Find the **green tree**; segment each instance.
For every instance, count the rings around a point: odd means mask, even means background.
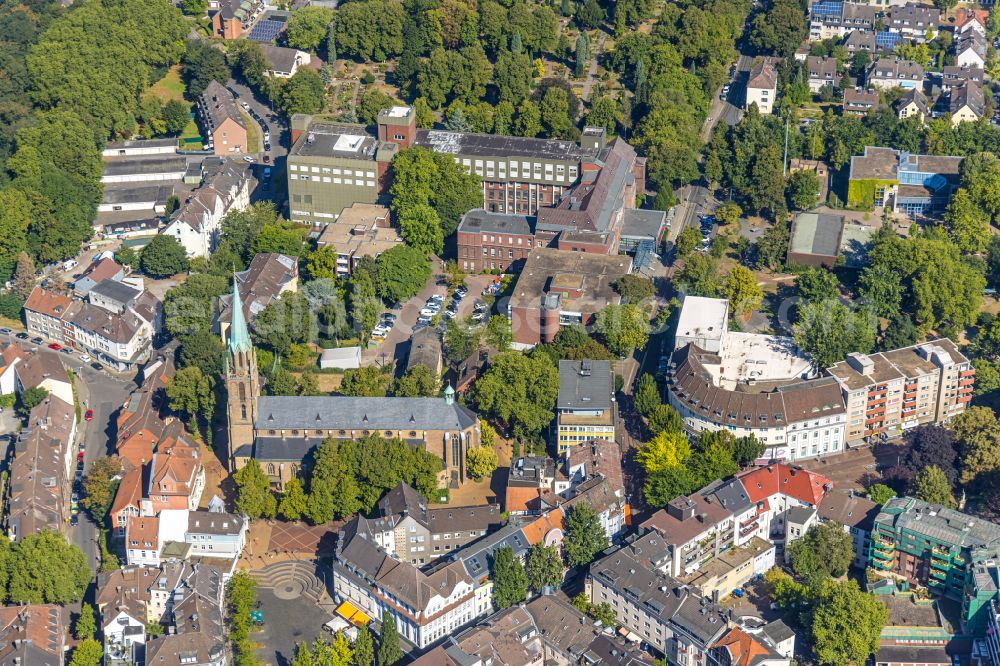
[[[199,17],[204,16],[207,10],[208,6],[207,0],[182,0],[180,5],[181,9],[185,15],[190,16]]]
[[[387,385],[389,378],[381,369],[375,366],[366,366],[359,368],[346,370],[339,389],[341,395],[365,397],[384,397],[387,392]]]
[[[512,336],[511,323],[506,316],[500,315],[494,315],[489,318],[486,327],[485,336],[488,343],[499,351],[505,351],[509,349],[512,342]]]
[[[679,257],[685,257],[693,253],[697,248],[701,241],[701,236],[696,228],[692,227],[685,227],[678,235],[676,239],[676,250]]]
[[[314,341],[318,335],[318,324],[316,316],[304,294],[296,292],[285,292],[280,298],[272,302],[259,312],[252,326],[251,335],[256,342],[268,346],[277,354],[282,356],[288,353],[293,345]]]
[[[378,115],[380,111],[390,108],[398,102],[385,93],[374,87],[366,89],[359,99],[356,111],[358,119],[363,123],[370,126],[376,125]]]
[[[910,491],[912,495],[926,502],[951,508],[955,506],[951,485],[947,477],[940,467],[934,465],[930,465],[919,470],[913,480]]]
[[[960,188],[952,198],[944,214],[944,221],[951,239],[962,252],[971,253],[979,253],[985,249],[991,238],[990,217],[973,199],[968,190]]]
[[[399,645],[399,637],[394,618],[388,611],[384,611],[381,620],[381,630],[378,653],[378,666],[393,666],[402,660],[403,653]]]
[[[493,358],[486,371],[473,386],[473,395],[480,414],[496,423],[501,423],[511,430],[516,437],[524,438],[538,435],[554,418],[553,410],[558,390],[558,371],[548,358],[531,357],[515,352],[503,352]]]
[[[614,289],[622,298],[622,303],[630,303],[639,304],[646,300],[655,297],[655,289],[651,279],[632,274],[628,274],[618,279],[614,284]]]
[[[636,459],[648,475],[654,475],[664,470],[685,464],[692,454],[692,448],[686,434],[681,431],[661,431],[638,449]]]
[[[527,594],[528,580],[524,567],[508,545],[496,550],[493,555],[492,571],[493,587],[492,593],[494,606],[499,610],[521,603],[526,599]]]
[[[636,409],[641,415],[648,418],[661,403],[661,396],[655,380],[649,373],[643,373],[637,381],[634,393],[633,402]]]
[[[763,292],[752,272],[743,266],[735,265],[727,277],[725,288],[725,294],[729,302],[732,313],[744,319],[748,318],[753,310],[759,308],[763,301]]]
[[[293,12],[286,25],[285,37],[288,47],[300,49],[316,54],[320,46],[326,39],[329,27],[334,18],[334,11],[329,8],[318,6],[306,6]]]
[[[420,147],[415,147],[401,151],[391,162],[392,180],[392,209],[398,220],[405,218],[410,210],[421,205],[429,205],[436,211],[444,238],[450,236],[457,228],[461,218],[468,210],[482,206],[482,185],[478,176],[466,173],[460,165],[453,160],[451,156]]]
[[[301,483],[297,477],[292,477],[285,485],[285,489],[277,509],[280,514],[287,520],[299,520],[306,511],[306,503],[307,499]]]
[[[190,120],[190,105],[179,100],[170,100],[163,106],[163,117],[166,133],[171,136],[178,135],[184,130]]]
[[[674,408],[667,404],[661,404],[656,407],[647,419],[647,424],[652,434],[656,435],[662,432],[677,432],[683,429],[683,424],[679,414]]]
[[[510,51],[503,51],[498,55],[494,72],[495,82],[498,88],[500,102],[506,102],[516,107],[520,106],[527,98],[530,91],[532,72],[530,56],[525,53],[517,53]]]
[[[537,137],[542,131],[542,124],[541,113],[538,105],[529,99],[524,99],[518,107],[514,130],[516,135],[530,138]]]
[[[812,617],[811,631],[815,653],[819,663],[835,666],[846,666],[865,663],[878,649],[881,630],[888,621],[888,608],[874,596],[861,590],[855,580],[841,581],[827,581],[820,588]]]
[[[819,177],[813,171],[795,171],[790,175],[786,188],[786,193],[789,207],[798,210],[809,210],[817,205],[820,188]]]
[[[292,223],[279,218],[276,222],[264,224],[251,239],[250,244],[251,251],[250,260],[253,255],[263,253],[281,253],[294,258],[305,256],[308,250],[307,239],[309,232],[308,226]]]
[[[281,88],[280,108],[289,116],[296,114],[314,114],[323,109],[326,96],[325,87],[321,75],[314,70],[307,67],[302,67]]]
[[[738,223],[743,213],[742,208],[735,202],[731,201],[727,201],[717,208],[714,214],[718,223],[722,225],[729,225]]]
[[[322,279],[334,279],[338,278],[337,265],[339,254],[335,246],[331,245],[325,245],[318,248],[310,254],[306,266],[309,275],[313,280]]]
[[[459,362],[469,357],[480,346],[483,336],[483,330],[468,318],[464,319],[452,318],[446,322],[444,335],[445,355],[450,361]]]
[[[277,508],[277,501],[270,489],[270,482],[257,461],[252,458],[232,476],[237,490],[236,507],[238,511],[252,519],[263,517],[268,518],[274,518]]]
[[[617,355],[623,358],[629,355],[635,350],[640,350],[644,349],[648,339],[650,329],[648,317],[636,304],[628,304],[622,305],[612,304],[607,306],[598,313],[595,328],[608,348]]]
[[[797,276],[795,283],[799,296],[806,301],[818,302],[836,299],[839,295],[839,283],[835,274],[823,268],[809,267]]]
[[[434,397],[439,395],[439,380],[430,369],[423,365],[417,365],[408,369],[403,375],[393,382],[392,395],[398,397]]]
[[[552,86],[544,91],[539,103],[539,110],[542,124],[548,137],[559,137],[566,138],[573,127],[573,119],[570,115],[568,94],[563,88]]]
[[[804,536],[793,541],[789,549],[792,567],[796,574],[802,577],[812,584],[816,584],[829,577],[841,577],[846,573],[854,557],[853,541],[849,533],[844,530],[844,526],[834,521],[813,524]]]
[[[811,357],[816,368],[826,368],[844,359],[851,352],[869,353],[875,344],[875,324],[871,312],[861,311],[852,312],[845,304],[834,301],[800,303],[798,310],[798,320],[793,326],[793,338],[797,346]]]
[[[869,487],[868,492],[868,496],[872,501],[882,505],[886,504],[892,498],[896,497],[896,492],[888,486],[879,483]]]
[[[185,250],[174,237],[165,235],[157,235],[143,248],[140,254],[140,270],[145,274],[154,278],[165,278],[187,270],[190,265]]]
[[[80,613],[77,618],[73,628],[73,635],[79,640],[89,639],[95,636],[97,629],[93,606],[86,602],[82,604]]]
[[[748,436],[737,438],[733,444],[733,458],[738,465],[742,468],[750,466],[754,461],[763,456],[766,451],[766,447],[763,442],[759,441],[754,434]]]
[[[439,217],[436,211],[428,204],[417,204],[402,211],[399,219],[400,233],[404,241],[412,247],[427,255],[440,255],[443,249],[444,238]]]
[[[171,409],[186,415],[188,424],[194,424],[199,416],[207,422],[211,420],[215,405],[214,381],[211,376],[205,375],[200,367],[186,367],[177,371],[166,388],[166,392]]]
[[[24,390],[21,394],[20,399],[22,410],[26,413],[31,411],[35,407],[40,404],[47,398],[49,394],[48,390],[42,387],[32,387]]]
[[[467,452],[466,461],[468,471],[470,476],[477,481],[492,475],[498,465],[498,457],[496,452],[492,447],[484,446],[470,448]]]
[[[597,554],[606,548],[608,544],[608,539],[597,512],[588,504],[581,502],[571,508],[566,519],[566,535],[563,546],[564,553],[569,566],[580,566],[588,564],[593,561]]]
[[[199,330],[180,338],[180,346],[178,350],[178,364],[179,368],[198,367],[209,376],[215,378],[221,373],[225,354],[225,346],[220,337],[211,332],[203,330]]]
[[[558,549],[554,546],[547,546],[541,543],[535,543],[529,550],[525,569],[527,585],[529,589],[539,594],[546,588],[554,588],[562,583],[564,570]]]
[[[577,38],[575,46],[574,69],[574,76],[577,78],[582,78],[586,72],[587,61],[590,59],[590,51],[589,40],[586,32],[581,31]]]
[[[195,100],[202,94],[210,82],[214,80],[223,84],[230,78],[230,72],[227,66],[225,56],[221,50],[207,41],[199,40],[190,40],[185,43],[185,48],[182,60],[182,75],[185,85],[185,93],[188,99]]]
[[[591,126],[601,127],[605,129],[609,137],[616,134],[617,127],[619,120],[619,111],[614,99],[606,95],[602,95],[594,100],[586,117],[586,125]]]
[[[118,486],[118,478],[123,470],[122,461],[117,457],[100,457],[91,463],[88,472],[83,481],[83,496],[80,501],[80,505],[89,512],[96,523],[102,524],[110,508]]]
[[[352,657],[352,666],[374,666],[374,647],[371,632],[367,627],[363,627],[358,630],[358,635],[353,645],[354,653]]]
[[[93,574],[89,567],[86,555],[75,545],[67,543],[64,535],[47,530],[38,533],[27,535],[18,542],[10,545],[5,568],[7,579],[7,601],[14,603],[39,604],[43,603],[58,604],[70,604],[82,599]]]
[[[430,263],[424,253],[406,245],[397,245],[382,253],[376,260],[377,280],[376,288],[380,296],[388,302],[405,301],[420,291],[429,281],[432,271]]]
[[[72,656],[69,662],[70,666],[100,666],[103,660],[104,654],[104,650],[99,641],[92,638],[87,638],[77,645],[73,651]]]
[[[382,310],[382,304],[376,295],[375,286],[372,277],[368,272],[356,270],[348,282],[349,313],[354,327],[360,334],[362,338],[367,337],[377,324]]]
[[[806,22],[803,7],[793,0],[773,0],[765,11],[758,14],[750,25],[749,40],[751,45],[759,51],[783,57],[791,56],[806,37]]]

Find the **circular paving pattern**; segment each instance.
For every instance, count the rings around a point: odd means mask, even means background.
[[[286,583],[277,585],[273,590],[276,597],[285,600],[297,599],[303,593],[303,585],[298,581],[291,581]]]
[[[256,571],[251,574],[261,588],[270,589],[277,598],[284,600],[293,600],[303,596],[307,597],[316,601],[324,594],[324,584],[316,575],[315,564],[299,561],[277,563]]]

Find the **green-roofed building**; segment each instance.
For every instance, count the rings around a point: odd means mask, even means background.
[[[924,585],[933,593],[958,600],[962,603],[962,617],[965,633],[978,636],[985,630],[988,605],[997,595],[997,571],[994,563],[1000,553],[1000,525],[951,509],[927,503],[911,497],[890,499],[876,517],[872,534],[869,566],[877,572],[888,572]]]

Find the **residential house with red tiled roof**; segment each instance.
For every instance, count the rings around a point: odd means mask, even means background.
[[[68,628],[68,619],[60,606],[52,605],[31,604],[0,607],[0,664],[8,665],[39,666],[60,666],[64,663]]]
[[[67,295],[35,286],[24,305],[27,334],[62,343],[65,339],[63,319],[73,300]]]
[[[17,364],[27,359],[28,355],[20,346],[10,343],[0,345],[0,381],[0,394],[10,394],[16,392],[18,385],[17,377],[15,368]]]
[[[787,656],[783,656],[765,633],[761,632],[750,634],[737,625],[730,628],[722,638],[712,645],[711,654],[720,666],[789,666],[790,660]]]

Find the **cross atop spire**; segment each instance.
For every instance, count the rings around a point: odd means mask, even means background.
[[[238,287],[238,281],[234,273],[231,312],[231,321],[229,343],[229,348],[231,352],[243,351],[251,351],[252,345],[243,311],[241,299]]]

